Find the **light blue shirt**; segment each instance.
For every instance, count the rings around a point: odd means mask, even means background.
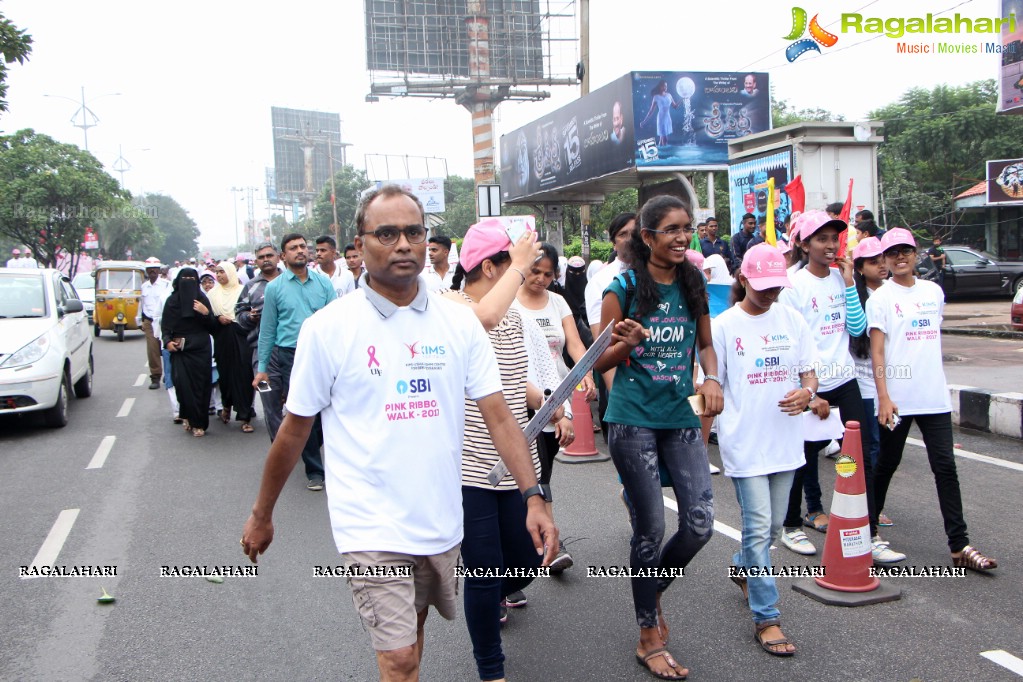
[[[320,273],[307,269],[307,278],[304,283],[289,268],[269,283],[265,289],[258,344],[258,372],[266,372],[273,346],[295,348],[303,321],[337,298],[336,293],[329,279]]]

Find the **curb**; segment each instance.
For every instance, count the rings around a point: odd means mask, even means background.
[[[1015,392],[997,392],[985,389],[959,385],[948,384],[953,409],[952,414],[953,423],[961,427],[1023,440],[1023,393]]]
[[[1015,331],[988,329],[972,327],[943,327],[940,332],[943,334],[967,336],[975,336],[992,338],[1015,339],[1023,340],[1023,332]]]

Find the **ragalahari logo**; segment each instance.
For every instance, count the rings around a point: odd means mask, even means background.
[[[792,7],[792,31],[783,39],[790,40],[796,40],[785,51],[786,57],[789,62],[793,62],[802,55],[809,51],[821,52],[819,45],[826,47],[832,47],[837,43],[838,37],[822,28],[818,22],[818,15],[815,14],[807,26],[807,12],[799,7]],[[808,31],[811,38],[801,38]]]

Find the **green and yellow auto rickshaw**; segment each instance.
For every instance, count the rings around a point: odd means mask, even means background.
[[[144,263],[137,261],[103,261],[97,267],[94,273],[96,280],[95,292],[94,331],[95,336],[100,336],[101,330],[109,330],[115,333],[119,341],[123,341],[125,330],[141,330],[141,287],[146,278]]]

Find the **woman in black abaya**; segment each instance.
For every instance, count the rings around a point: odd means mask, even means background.
[[[210,336],[217,328],[217,323],[211,312],[209,299],[200,291],[197,271],[192,268],[181,268],[173,284],[173,291],[166,302],[161,322],[163,346],[170,352],[172,380],[180,406],[179,416],[184,420],[184,428],[196,437],[204,436],[209,423],[209,407],[212,388],[211,377],[212,349]]]

